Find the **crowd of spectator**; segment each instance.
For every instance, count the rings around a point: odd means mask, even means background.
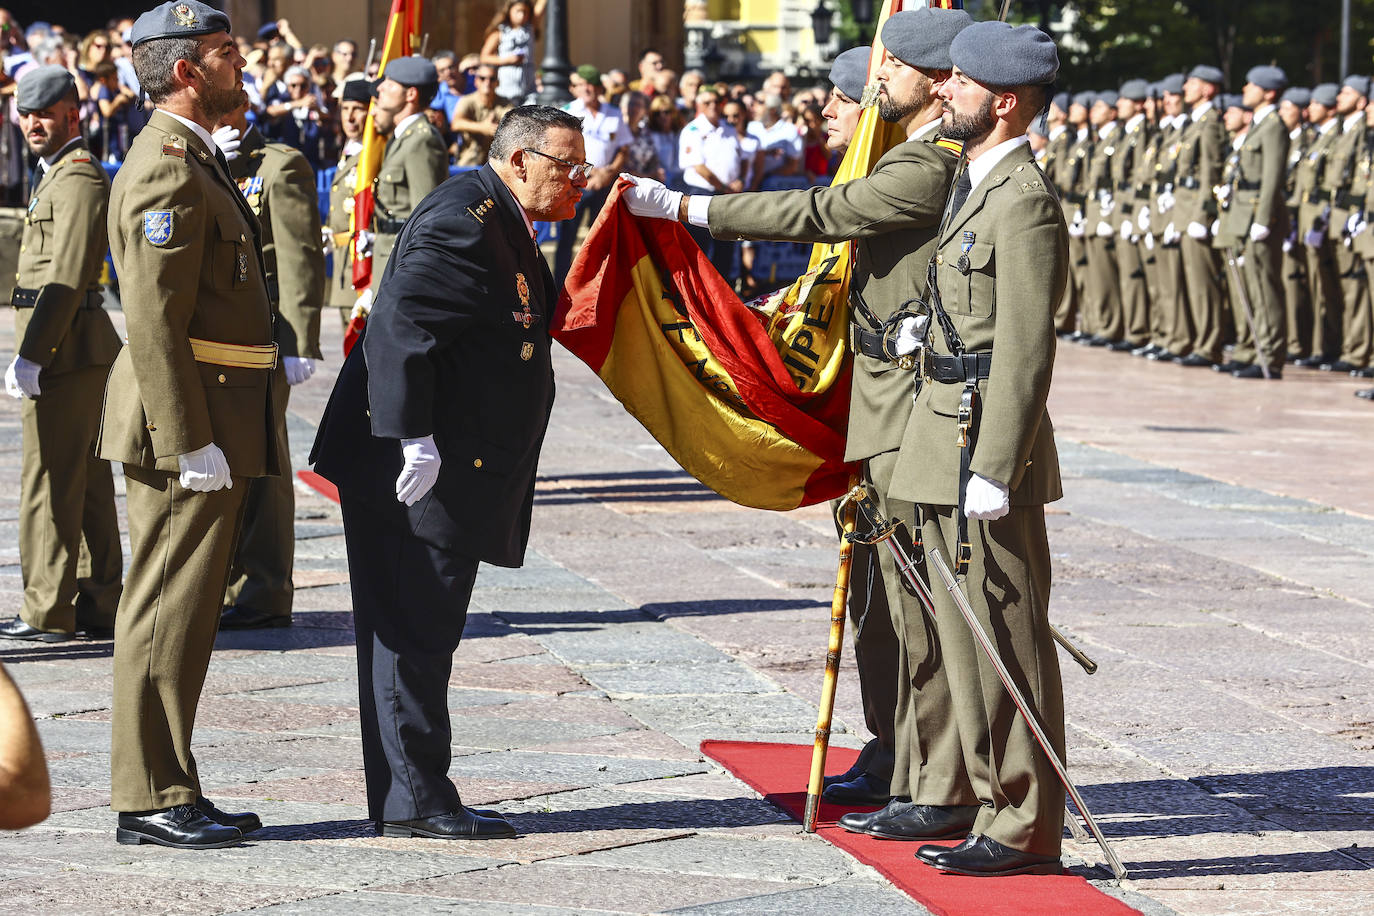
[[[692,193],[732,193],[744,190],[801,187],[828,180],[836,165],[825,148],[825,120],[821,113],[829,87],[794,89],[785,73],[772,73],[758,89],[743,83],[708,83],[701,72],[669,70],[662,52],[650,48],[639,55],[635,74],[584,64],[570,78],[574,100],[565,107],[584,119],[588,159],[597,168],[555,266],[560,279],[568,268],[576,226],[590,225],[620,171],[654,177]],[[11,206],[25,201],[30,168],[11,101],[16,81],[28,67],[59,63],[75,76],[83,113],[83,131],[95,155],[116,168],[147,116],[131,61],[130,17],[111,19],[104,28],[80,35],[51,22],[17,23],[7,10],[0,9],[0,97],[6,105],[0,139],[0,193]],[[247,61],[243,82],[251,100],[249,119],[267,139],[300,149],[317,173],[335,167],[347,142],[340,114],[343,81],[376,77],[377,61],[367,61],[358,41],[345,37],[331,45],[305,45],[282,18],[237,41]],[[542,86],[534,59],[546,0],[506,0],[488,27],[479,51],[460,55],[447,49],[431,56],[439,79],[426,115],[447,141],[453,167],[482,166],[496,125],[509,107],[534,101]],[[737,257],[732,250],[715,261],[725,275],[753,292],[749,250]]]

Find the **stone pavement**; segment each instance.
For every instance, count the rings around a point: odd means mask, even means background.
[[[221,634],[201,706],[195,749],[207,793],[229,810],[256,809],[268,825],[241,848],[201,853],[115,845],[108,801],[110,642],[0,646],[0,657],[26,691],[46,743],[54,784],[54,816],[28,832],[0,833],[0,912],[299,913],[620,913],[925,912],[877,874],[797,826],[698,753],[703,737],[811,742],[836,556],[832,524],[822,506],[779,515],[729,505],[685,475],[576,360],[556,348],[560,392],[541,466],[533,540],[525,569],[482,569],[451,683],[455,747],[452,774],[467,803],[500,807],[524,835],[514,841],[460,843],[376,838],[364,817],[347,575],[337,507],[298,485],[296,623],[290,630]],[[1065,659],[1070,771],[1133,875],[1120,890],[1109,886],[1092,845],[1066,844],[1074,870],[1149,913],[1224,914],[1374,911],[1374,799],[1370,552],[1374,533],[1368,477],[1374,427],[1340,381],[1310,373],[1266,387],[1068,346],[1061,349],[1054,401],[1068,496],[1050,509],[1056,568],[1053,619],[1102,664],[1091,679]],[[21,593],[15,531],[19,449],[17,404],[0,398],[0,617],[16,612]],[[292,394],[292,444],[299,468],[339,361]],[[846,652],[834,743],[857,747],[864,739],[851,653]],[[339,353],[338,326],[326,315],[326,353]],[[12,331],[2,328],[0,353],[12,353]],[[1362,515],[1326,508],[1346,500]]]

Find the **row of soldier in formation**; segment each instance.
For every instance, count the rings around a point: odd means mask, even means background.
[[[1367,262],[1374,257],[1374,236],[1366,228],[1374,144],[1370,137],[1369,77],[1356,76],[1310,89],[1290,86],[1283,70],[1269,65],[1252,68],[1239,95],[1222,94],[1223,72],[1206,65],[1151,83],[1133,78],[1114,91],[1056,95],[1037,143],[1040,164],[1060,194],[1071,236],[1071,279],[1055,318],[1061,337],[1185,366],[1208,367],[1244,378],[1281,378],[1286,364],[1374,378],[1374,339]],[[1374,399],[1372,389],[1356,393]]]

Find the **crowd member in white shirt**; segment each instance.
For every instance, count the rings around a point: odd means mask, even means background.
[[[721,107],[724,122],[738,133],[744,170],[743,179],[745,188],[756,189],[763,173],[764,155],[761,140],[748,130],[749,120],[746,108],[742,102],[728,99]],[[737,288],[743,298],[753,298],[761,291],[753,272],[756,251],[754,242],[744,239],[740,244],[740,274]]]
[[[697,116],[682,131],[679,141],[679,166],[683,171],[683,180],[693,195],[738,193],[744,189],[744,154],[736,129],[722,119],[720,95],[710,88],[700,90],[695,97]],[[736,242],[713,239],[707,229],[689,225],[689,232],[723,278],[733,280],[733,264]]]
[[[573,218],[559,225],[554,268],[555,279],[561,286],[570,268],[577,234],[585,218],[589,225],[596,219],[619,173],[625,165],[625,148],[634,140],[619,109],[603,100],[601,74],[594,65],[581,65],[570,77],[570,88],[575,98],[564,109],[582,120],[586,160],[593,168]]]
[[[783,99],[779,94],[764,94],[757,97],[754,103],[755,120],[748,125],[748,132],[758,139],[763,155],[763,167],[750,189],[756,189],[763,178],[770,175],[794,175],[800,173],[803,153],[803,140],[795,124],[782,117]]]

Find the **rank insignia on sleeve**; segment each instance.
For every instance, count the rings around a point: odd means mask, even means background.
[[[467,210],[479,223],[484,223],[483,217],[491,210],[495,207],[495,201],[489,197],[467,208]]]
[[[163,156],[181,159],[185,159],[185,143],[181,138],[173,136],[169,136],[163,142],[161,151]]]
[[[150,210],[143,213],[143,232],[148,242],[156,246],[163,246],[172,238],[173,224],[173,214],[171,210]]]
[[[530,342],[524,342],[521,347],[520,356],[523,361],[528,361],[532,358],[534,351],[534,345]]]

